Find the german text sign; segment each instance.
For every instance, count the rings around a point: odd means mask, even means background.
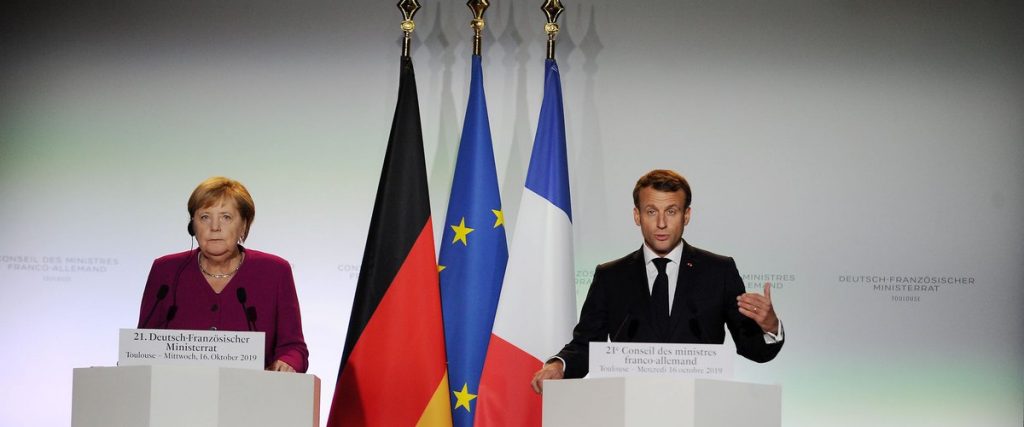
[[[184,365],[260,369],[264,368],[265,332],[250,332],[207,330],[124,329],[120,329],[118,366],[145,365]]]
[[[709,344],[632,343],[614,342],[590,342],[589,373],[590,378],[652,376],[691,378],[705,378],[725,380],[732,379],[734,356],[721,345]]]

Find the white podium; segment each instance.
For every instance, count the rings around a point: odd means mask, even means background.
[[[72,427],[178,427],[182,426],[199,427],[319,426],[320,380],[314,375],[272,372],[248,369],[188,366],[149,366],[74,368],[72,412]]]
[[[588,427],[657,426],[702,427],[779,427],[781,423],[781,387],[777,385],[765,385],[706,379],[688,379],[649,377],[629,377],[546,381],[544,385],[543,404],[543,426],[549,427],[584,426]]]

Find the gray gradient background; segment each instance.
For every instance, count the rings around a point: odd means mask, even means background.
[[[773,292],[787,329],[787,348],[768,366],[737,361],[737,379],[783,384],[784,426],[1020,426],[1024,420],[1024,227],[1024,125],[1024,9],[1018,2],[880,1],[569,1],[558,50],[565,99],[580,297],[593,266],[640,246],[628,196],[635,178],[652,167],[682,170],[694,186],[694,215],[685,237],[698,246],[735,256],[743,273],[793,275]],[[279,254],[293,263],[312,360],[310,372],[324,379],[322,419],[326,420],[397,89],[400,16],[392,1],[323,2],[217,1],[127,1],[86,4],[35,2],[5,5],[0,13],[0,215],[0,341],[6,345],[0,389],[0,425],[68,425],[72,368],[115,363],[117,328],[134,326],[141,290],[152,258],[187,248],[185,200],[196,183],[211,175],[229,175],[247,184],[259,207],[248,246]],[[511,237],[541,99],[543,50],[541,2],[498,1],[487,12],[484,70],[502,199]],[[463,1],[427,2],[417,18],[414,48],[436,235],[440,235],[467,94],[470,44],[469,13]],[[973,286],[945,286],[935,293],[874,292],[869,285],[841,282],[847,276],[973,276]],[[58,273],[19,269],[14,257],[114,258],[103,272]],[[921,296],[919,303],[895,302],[892,295]]]

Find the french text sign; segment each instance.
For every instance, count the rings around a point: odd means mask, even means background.
[[[631,343],[617,342],[590,342],[589,378],[653,376],[691,378],[705,378],[727,380],[732,379],[734,356],[721,345],[713,344]]]

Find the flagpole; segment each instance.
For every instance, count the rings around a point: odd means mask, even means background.
[[[405,17],[401,27],[405,35],[401,57],[397,100],[370,221],[344,343],[337,381],[326,427],[395,426],[422,425],[436,427],[452,426],[443,314],[424,152],[420,114],[413,63],[409,50],[414,14],[420,7],[418,0],[401,0],[397,5]]]
[[[474,31],[473,48],[473,55],[481,56],[481,33],[485,26],[485,21],[483,17],[486,10],[490,5],[488,0],[468,0],[466,4],[471,10],[475,18],[471,22],[471,27]]]
[[[421,7],[421,6],[418,0],[402,0],[398,2],[397,6],[401,11],[404,18],[401,24],[401,28],[404,34],[402,49],[402,57],[410,57],[411,34],[415,28],[415,24],[413,18],[416,13]]]
[[[479,387],[476,427],[512,426],[541,427],[543,398],[526,385],[542,365],[570,339],[577,312],[575,300],[572,219],[564,113],[558,67],[554,57],[559,15],[564,9],[559,0],[548,0],[540,7],[547,17],[547,57],[544,62],[544,91],[536,132],[516,221],[516,235],[511,241],[508,260]]]
[[[557,23],[557,19],[564,10],[564,8],[559,0],[546,0],[540,9],[545,13],[547,20],[544,29],[548,36],[547,45],[547,59],[555,59],[555,49],[556,37],[559,31],[559,26]]]

